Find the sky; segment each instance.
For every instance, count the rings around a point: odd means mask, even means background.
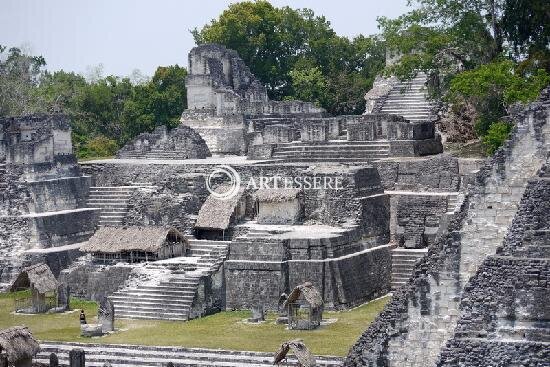
[[[218,17],[227,6],[236,0],[125,0],[0,0],[0,45],[21,47],[32,54],[45,56],[49,71],[59,70],[72,71],[87,75],[101,64],[104,75],[129,76],[137,69],[143,74],[151,76],[157,66],[177,64],[187,66],[187,54],[194,45],[190,30],[203,25]],[[368,35],[378,32],[376,18],[380,16],[395,17],[407,11],[406,0],[271,0],[272,5],[314,9],[315,15],[324,15],[338,34],[350,37],[360,34]]]

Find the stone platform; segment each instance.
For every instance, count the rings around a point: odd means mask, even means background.
[[[68,366],[68,354],[70,350],[77,348],[83,349],[86,354],[86,367],[102,367],[107,361],[114,367],[133,367],[137,366],[150,367],[164,365],[172,361],[176,366],[187,367],[263,367],[273,365],[273,353],[264,353],[244,351],[234,351],[214,349],[171,347],[104,344],[80,343],[65,343],[41,342],[41,351],[36,358],[37,362],[49,363],[49,353],[57,353],[61,366]],[[330,356],[317,356],[316,360],[319,367],[334,367],[342,365],[342,358]],[[296,366],[298,361],[291,354],[288,359],[289,365]]]

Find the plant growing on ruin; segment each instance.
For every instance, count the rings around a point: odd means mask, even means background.
[[[463,72],[455,76],[451,81],[447,100],[453,103],[468,103],[475,107],[477,118],[475,122],[475,128],[478,135],[482,140],[490,152],[495,151],[508,133],[500,119],[506,115],[508,107],[516,102],[525,103],[535,100],[543,88],[550,83],[550,75],[545,71],[540,69],[531,74],[525,75],[519,72],[515,63],[510,60],[502,60],[483,65],[473,70]]]

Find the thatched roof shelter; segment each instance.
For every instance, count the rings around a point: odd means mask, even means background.
[[[6,355],[10,364],[14,364],[19,361],[32,359],[40,350],[40,347],[38,343],[34,338],[28,328],[23,326],[17,326],[4,330],[0,330],[0,353],[1,353]]]
[[[240,190],[236,195],[230,198],[223,200],[210,195],[206,200],[199,211],[196,223],[194,228],[220,230],[225,230],[230,226],[232,218],[245,190]],[[222,193],[225,190],[221,190]]]
[[[41,263],[23,269],[17,277],[10,288],[11,291],[15,291],[20,289],[31,288],[35,289],[38,293],[43,294],[50,292],[56,291],[59,285],[49,266],[43,263]]]
[[[290,350],[295,355],[298,360],[299,364],[304,367],[312,367],[316,365],[316,361],[313,355],[305,345],[302,340],[298,339],[282,343],[280,349],[275,353],[273,365],[276,365],[285,359]]]
[[[144,227],[130,226],[132,227],[102,227],[79,249],[84,252],[95,253],[118,253],[128,251],[139,251],[155,253],[159,250],[166,241],[175,242],[188,242],[183,234],[174,228],[164,227],[154,227],[150,226]]]
[[[257,200],[261,202],[269,202],[273,203],[280,202],[284,202],[293,200],[297,198],[302,194],[302,190],[298,189],[290,188],[282,188],[280,189],[259,189],[255,194]]]
[[[299,299],[302,294],[306,301],[310,304],[312,308],[318,308],[322,306],[323,302],[322,298],[318,290],[314,287],[312,283],[306,282],[302,284],[295,287],[288,297],[283,306],[283,307],[287,307],[288,304],[293,303]]]

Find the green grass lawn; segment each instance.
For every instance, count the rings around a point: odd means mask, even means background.
[[[13,314],[13,295],[0,293],[0,329],[16,325],[27,325],[37,339],[52,341],[67,341],[124,344],[159,345],[213,348],[267,352],[274,352],[283,341],[296,338],[302,338],[315,354],[344,356],[356,340],[382,309],[389,299],[388,297],[376,300],[349,311],[333,312],[324,312],[324,319],[338,319],[335,322],[311,331],[295,331],[287,330],[285,325],[277,325],[274,321],[277,316],[273,313],[268,314],[267,322],[260,324],[250,324],[242,321],[251,316],[249,311],[222,312],[206,317],[184,322],[134,320],[116,320],[116,333],[100,338],[80,338],[79,311],[74,311],[62,314],[34,315]],[[70,304],[72,309],[84,308],[89,323],[95,322],[97,304],[73,299]]]

